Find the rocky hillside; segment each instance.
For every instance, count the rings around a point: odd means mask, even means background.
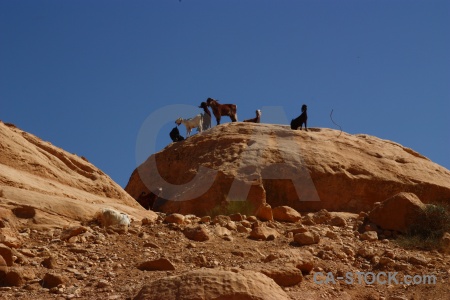
[[[362,134],[355,135],[324,128],[312,128],[307,131],[294,131],[286,126],[265,124],[241,123],[226,123],[191,137],[185,141],[173,143],[151,157],[134,171],[125,190],[136,199],[143,192],[156,192],[162,186],[161,198],[155,205],[155,209],[164,212],[177,212],[202,216],[226,200],[231,201],[248,200],[255,212],[263,202],[273,206],[287,205],[301,212],[316,211],[323,208],[333,211],[359,212],[370,209],[374,203],[382,201],[400,192],[413,192],[425,203],[450,198],[450,171],[434,163],[422,155],[397,143]]]
[[[111,207],[127,213],[140,220],[144,217],[156,218],[156,215],[141,208],[139,204],[108,176],[84,158],[72,154],[17,128],[13,125],[0,122],[0,217],[9,219],[9,224],[15,224],[19,222],[32,228],[39,227],[61,227],[67,225],[73,225],[93,219],[95,213],[104,207]]]
[[[448,284],[450,276],[450,232],[443,235],[440,248],[432,251],[408,250],[400,247],[396,239],[411,221],[409,216],[426,207],[414,193],[400,193],[360,213],[318,211],[301,214],[289,206],[278,206],[276,201],[299,204],[301,209],[316,208],[318,204],[355,210],[396,191],[413,190],[427,201],[433,200],[439,190],[444,198],[448,192],[448,171],[400,145],[370,137],[352,136],[325,129],[308,132],[294,132],[281,126],[269,125],[226,124],[168,147],[155,156],[161,176],[178,187],[163,186],[163,197],[185,200],[197,194],[199,198],[189,201],[157,201],[160,207],[202,213],[210,208],[209,216],[198,217],[194,215],[146,211],[106,175],[84,159],[56,147],[10,125],[0,124],[0,299],[169,299],[243,299],[267,300],[278,299],[366,299],[392,300],[448,299]],[[131,223],[108,226],[93,219],[95,213],[106,206],[132,215]],[[248,194],[249,201],[231,202],[250,213],[218,214],[213,205],[224,203],[224,195],[238,200]],[[127,187],[136,198],[146,189],[134,173]],[[259,207],[256,216],[251,214],[249,203]],[[148,161],[142,168],[150,176],[152,168]],[[370,180],[380,188],[378,197],[370,184]],[[199,181],[191,181],[198,174]]]

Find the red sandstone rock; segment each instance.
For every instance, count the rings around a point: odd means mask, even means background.
[[[98,210],[106,206],[114,208],[140,220],[145,217],[157,220],[157,215],[150,211],[146,211],[116,183],[107,175],[83,158],[57,147],[15,127],[0,122],[0,188],[3,198],[10,201],[0,201],[0,210],[7,209],[13,212],[14,218],[27,219],[32,220],[27,224],[38,227],[47,226],[72,226],[80,222],[91,220]]]
[[[133,172],[125,190],[135,198],[151,189],[163,188],[162,197],[168,201],[159,201],[155,208],[164,212],[193,213],[201,217],[222,203],[224,199],[245,200],[256,210],[263,203],[269,203],[271,207],[289,206],[300,212],[319,210],[357,212],[370,210],[375,202],[380,202],[402,191],[414,192],[425,203],[438,199],[450,198],[450,171],[434,163],[422,155],[397,143],[362,134],[353,135],[324,128],[312,128],[308,131],[294,131],[285,126],[266,124],[236,123],[226,123],[191,137],[183,142],[171,144],[161,151],[153,155]]]
[[[369,220],[384,229],[390,230],[394,230],[402,232],[406,232],[408,228],[417,218],[425,207],[425,206],[415,194],[409,193],[400,193],[388,199],[387,199],[375,207],[369,214]]]

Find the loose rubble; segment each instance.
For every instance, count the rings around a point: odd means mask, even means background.
[[[182,289],[186,295],[204,294],[203,299],[243,288],[232,282],[245,280],[247,286],[244,290],[253,299],[270,299],[276,295],[277,299],[360,299],[389,299],[393,297],[411,299],[445,299],[450,272],[450,258],[443,252],[402,249],[390,239],[380,239],[379,233],[386,231],[369,222],[367,213],[355,214],[322,211],[304,214],[297,222],[263,221],[253,216],[238,215],[207,217],[159,214],[159,218],[153,222],[133,221],[127,231],[117,231],[94,222],[80,226],[48,230],[32,230],[20,236],[19,245],[15,249],[0,243],[0,290],[2,299],[77,299],[162,299],[178,299],[173,293],[173,286],[184,281]],[[436,284],[371,284],[364,282],[349,284],[342,280],[327,284],[323,283],[329,275],[345,277],[358,272],[397,272],[399,280],[404,275],[436,275]],[[195,287],[188,282],[202,279],[202,285]],[[150,292],[155,288],[159,289],[157,293]]]

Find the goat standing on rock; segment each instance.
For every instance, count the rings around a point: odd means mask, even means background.
[[[187,119],[179,118],[174,122],[179,126],[180,124],[184,124],[186,128],[186,133],[187,131],[186,137],[189,137],[192,129],[196,127],[199,132],[202,132],[203,122],[203,118],[201,114],[199,114],[193,118]]]
[[[308,131],[307,126],[307,105],[303,104],[301,110],[302,110],[302,114],[298,117],[297,118],[292,120],[290,125],[291,127],[291,129],[296,130],[300,127],[300,131],[302,129],[302,125],[305,124],[305,130]]]
[[[206,102],[201,102],[201,104],[199,107],[199,108],[203,108],[204,112],[203,117],[203,130],[207,130],[207,129],[211,128],[211,113],[209,110]]]
[[[237,106],[234,104],[219,104],[217,100],[210,98],[208,98],[206,102],[208,107],[209,106],[210,106],[216,118],[217,124],[218,125],[220,124],[221,116],[229,116],[232,122],[237,122]]]
[[[256,117],[251,119],[247,119],[242,122],[247,122],[260,123],[261,111],[262,110],[256,110]]]

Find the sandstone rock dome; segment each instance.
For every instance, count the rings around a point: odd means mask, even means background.
[[[363,134],[354,135],[325,128],[312,128],[307,131],[293,131],[288,126],[268,124],[240,123],[226,123],[193,136],[184,141],[171,144],[161,151],[151,156],[133,172],[125,190],[136,199],[143,192],[156,192],[160,186],[163,190],[154,208],[159,211],[203,215],[225,201],[238,201],[247,200],[255,209],[265,201],[273,207],[287,205],[299,211],[314,211],[324,208],[330,211],[358,212],[364,210],[370,210],[375,202],[382,201],[400,192],[413,192],[425,203],[436,200],[450,199],[450,171],[411,149],[394,142]]]
[[[59,227],[78,224],[83,221],[91,220],[97,211],[104,207],[109,207],[126,213],[140,221],[143,217],[156,218],[156,214],[145,210],[117,184],[107,175],[85,159],[74,154],[69,153],[33,135],[23,131],[10,124],[6,124],[0,121],[0,216],[9,222],[17,220],[29,227],[49,226]]]

